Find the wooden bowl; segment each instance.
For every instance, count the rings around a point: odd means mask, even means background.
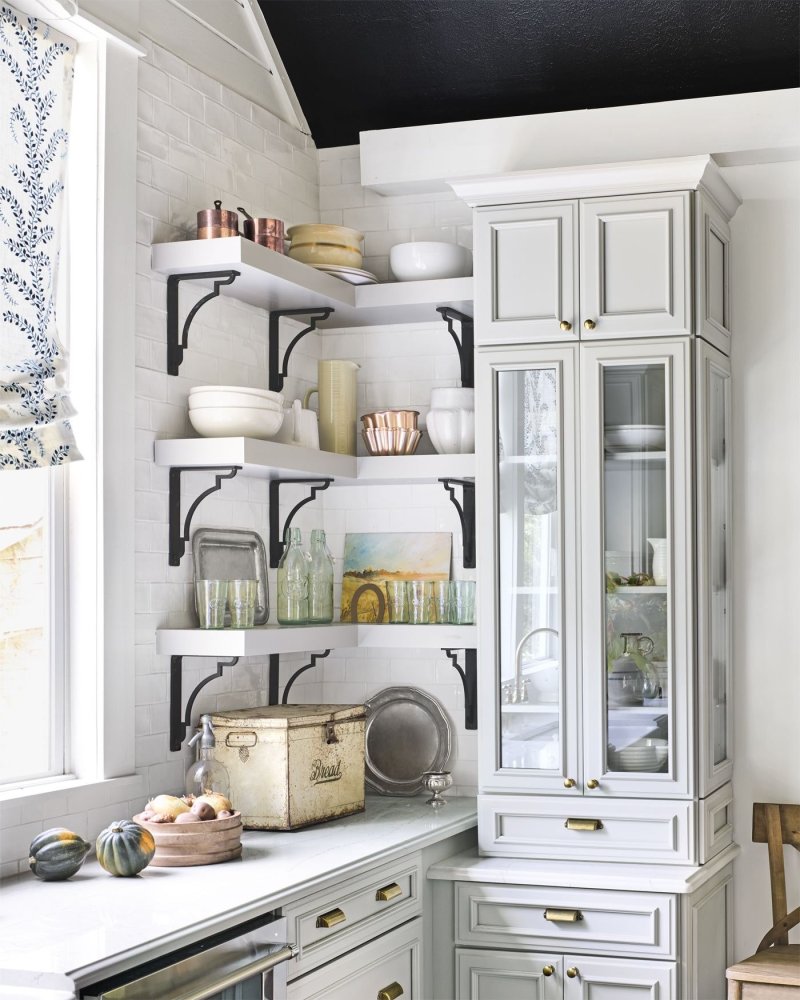
[[[156,867],[172,867],[214,864],[238,858],[241,854],[241,837],[242,825],[240,812],[235,812],[232,816],[218,819],[185,823],[154,823],[144,820],[141,813],[133,816],[132,820],[152,833],[156,844],[156,852],[149,865]]]

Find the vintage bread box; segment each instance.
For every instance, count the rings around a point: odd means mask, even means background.
[[[289,830],[364,811],[365,710],[363,705],[278,705],[236,710],[211,715],[216,739],[215,756],[229,771],[232,801],[241,813],[244,828],[266,830]]]

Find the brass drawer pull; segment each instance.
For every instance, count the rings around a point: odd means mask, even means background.
[[[380,990],[377,995],[377,1000],[396,1000],[404,994],[403,987],[396,981],[386,987]]]
[[[569,910],[548,908],[544,910],[544,918],[549,921],[559,923],[574,923],[583,920],[583,913],[579,910]]]
[[[346,921],[346,915],[340,908],[336,908],[317,917],[316,924],[316,928],[331,928]]]
[[[403,895],[403,890],[398,884],[394,882],[380,889],[376,893],[376,901],[390,901]]]
[[[575,818],[568,818],[564,824],[566,829],[574,831],[597,831],[603,829],[603,824],[601,820],[597,819]]]

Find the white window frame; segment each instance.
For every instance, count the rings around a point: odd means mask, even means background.
[[[80,201],[81,228],[71,234],[71,246],[79,255],[80,286],[72,285],[70,312],[73,347],[85,327],[98,331],[95,357],[96,411],[83,421],[80,447],[89,459],[68,468],[71,490],[79,484],[81,502],[69,504],[69,546],[80,558],[69,558],[68,594],[70,626],[66,631],[69,654],[65,774],[53,779],[40,779],[0,792],[0,830],[32,818],[83,812],[144,793],[144,777],[135,774],[134,559],[135,315],[136,186],[138,58],[146,53],[137,43],[90,16],[82,14],[52,25],[77,40],[76,98],[85,100],[78,87],[96,87],[97,117],[83,116],[73,124],[74,145],[86,160],[85,187],[71,192]],[[70,381],[79,382],[80,372],[73,368]]]

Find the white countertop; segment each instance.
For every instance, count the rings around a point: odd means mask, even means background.
[[[234,925],[347,877],[359,870],[423,848],[476,825],[475,799],[450,797],[446,807],[434,811],[421,796],[407,799],[367,796],[365,813],[291,833],[244,832],[242,859],[222,864],[181,868],[148,868],[135,878],[114,878],[91,859],[67,882],[43,882],[28,874],[0,883],[0,997],[14,970],[32,973],[31,984],[44,973],[67,975],[81,986],[135,959],[151,958]],[[59,997],[54,992],[21,995]]]

